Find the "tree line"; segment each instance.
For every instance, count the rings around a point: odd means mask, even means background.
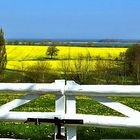
[[[27,45],[32,46],[30,45],[37,46],[83,46],[92,47],[96,45],[91,41],[84,42],[76,41],[67,41],[53,40],[7,40],[5,41],[6,45]]]

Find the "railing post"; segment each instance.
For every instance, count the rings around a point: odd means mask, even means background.
[[[56,113],[61,115],[65,114],[65,97],[64,92],[65,84],[65,80],[57,80],[54,82],[58,85],[57,86],[59,85],[60,86],[62,95],[58,95],[56,96],[55,107],[55,111]],[[65,128],[63,127],[61,127],[61,135],[64,135],[65,137]],[[58,140],[56,137],[57,131],[58,133],[58,129],[55,125],[55,133],[54,140]]]
[[[70,116],[77,114],[76,113],[76,101],[75,96],[67,96],[66,101],[66,114]],[[68,126],[67,129],[67,140],[76,140],[77,138],[76,130],[76,126]],[[67,85],[69,89],[70,88],[73,86],[73,81],[67,81]]]

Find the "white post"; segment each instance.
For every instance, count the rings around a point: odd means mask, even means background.
[[[57,86],[59,85],[61,87],[61,91],[62,95],[57,95],[56,98],[55,107],[55,111],[56,113],[61,115],[65,114],[65,97],[64,92],[65,84],[65,80],[57,80],[54,82],[58,85]],[[65,137],[65,128],[63,127],[61,127],[61,135],[64,135]],[[55,133],[54,140],[57,140],[59,139],[56,139],[56,135],[58,131],[57,127],[55,127]]]
[[[75,96],[67,96],[66,101],[66,113],[67,115],[72,116],[76,114],[76,101]],[[67,140],[76,140],[77,139],[76,130],[76,126],[68,126],[67,129]],[[67,81],[67,88],[70,89],[68,88],[73,88],[74,84],[74,82],[72,81]]]
[[[76,114],[76,103],[75,96],[68,96],[67,99],[67,115],[71,116]],[[76,126],[68,126],[67,129],[67,140],[76,140],[77,139],[76,136],[77,136],[76,133]]]

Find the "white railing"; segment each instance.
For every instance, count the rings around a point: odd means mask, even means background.
[[[94,125],[92,126],[109,127],[131,127],[140,128],[140,112],[118,102],[111,100],[105,96],[140,96],[140,85],[135,86],[113,85],[78,85],[73,81],[69,81],[61,80],[57,80],[53,83],[47,84],[42,84],[20,83],[0,83],[0,91],[25,91],[28,93],[25,96],[14,100],[0,107],[0,120],[5,121],[12,121],[35,122],[36,124],[41,122],[54,123],[56,127],[55,130],[55,139],[63,139],[66,134],[68,140],[76,140],[76,126],[79,125],[85,126],[89,126]],[[112,116],[94,115],[76,114],[76,103],[75,96],[82,96],[82,95],[91,97],[94,100],[125,115],[127,117]],[[9,111],[17,107],[29,102],[34,99],[42,95],[49,93],[56,95],[55,108],[55,112],[21,112]]]

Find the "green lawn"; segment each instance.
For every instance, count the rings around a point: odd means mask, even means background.
[[[27,124],[16,122],[1,122],[0,125],[0,137],[13,138],[31,139],[34,140],[45,140],[43,139],[51,140],[53,139],[54,129],[54,125],[48,124],[41,124],[40,126],[36,126],[33,124]],[[140,129],[131,129],[111,128],[103,128],[89,127],[79,126],[77,131],[78,137],[79,140],[95,140],[108,138],[109,139],[113,138],[118,139],[125,138],[123,139],[134,138],[140,138]],[[122,116],[122,115],[106,107],[101,105],[95,101],[94,102],[91,98],[83,97],[77,97],[77,113],[89,114],[108,115],[118,115]],[[13,110],[20,111],[43,111],[41,112],[48,111],[54,111],[55,109],[55,96],[49,95],[44,95],[29,103],[15,109]],[[134,98],[126,97],[128,98],[118,97],[110,97],[112,98],[123,103],[128,105],[138,110],[140,110],[139,101],[140,103],[140,98]],[[22,95],[22,94],[17,93],[11,94],[5,93],[1,93],[0,96],[0,105],[1,105],[18,97]]]

